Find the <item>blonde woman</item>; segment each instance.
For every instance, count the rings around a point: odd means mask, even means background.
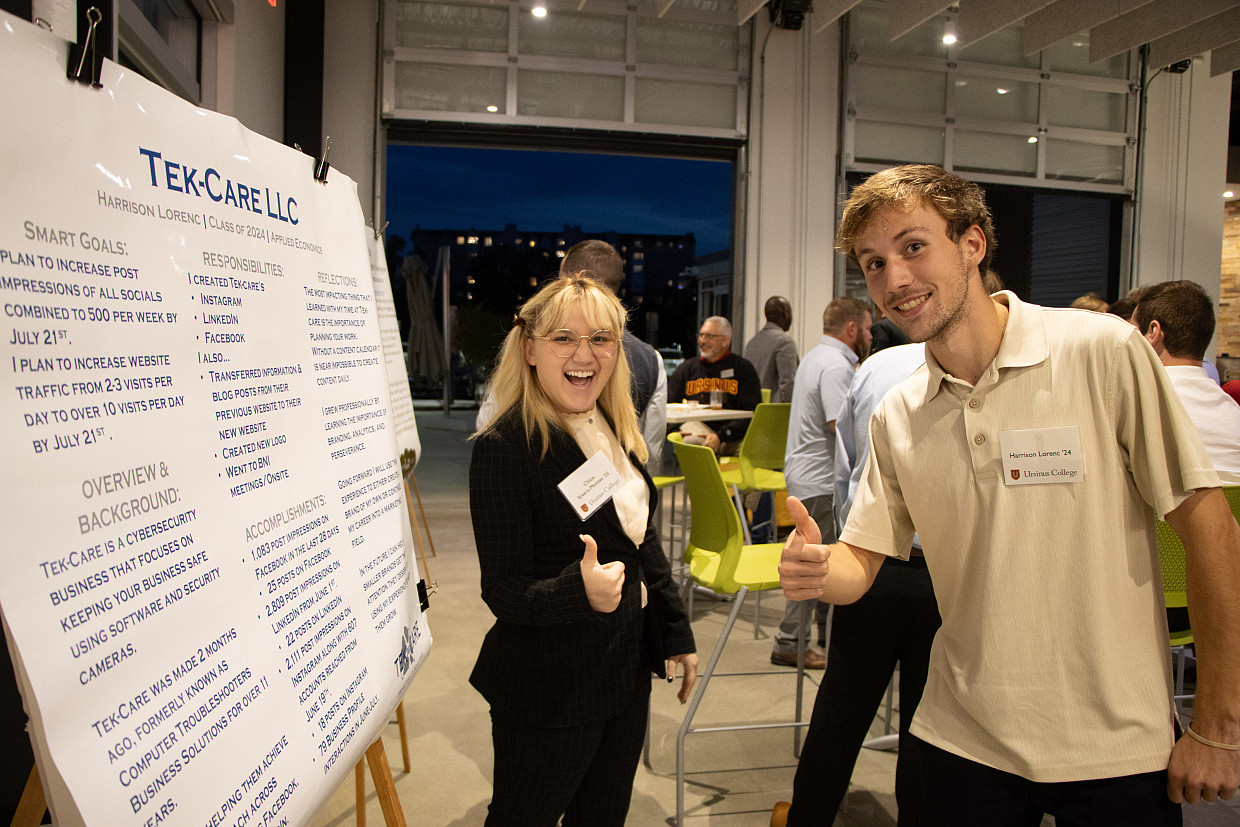
[[[669,565],[651,521],[656,494],[644,467],[647,452],[632,404],[628,368],[621,347],[626,312],[613,294],[587,277],[565,274],[549,282],[520,309],[502,348],[491,386],[499,414],[476,438],[470,471],[470,507],[481,571],[482,596],[496,617],[469,680],[491,704],[495,769],[487,825],[562,825],[623,826],[646,726],[652,671],[671,680],[681,667],[680,701],[685,702],[696,679],[697,657],[689,623],[671,580]]]

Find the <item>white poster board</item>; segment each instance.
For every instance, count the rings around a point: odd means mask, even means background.
[[[0,604],[51,800],[60,823],[123,825],[265,825],[306,822],[374,740],[430,649],[430,634],[418,604],[410,531],[365,228],[354,183],[336,170],[316,182],[311,158],[248,131],[233,119],[195,108],[115,64],[105,63],[100,90],[66,80],[67,43],[13,17],[0,13],[0,193],[0,442],[4,458]]]
[[[417,429],[406,365],[383,242],[375,233],[369,245],[372,281],[389,384],[389,393],[394,419],[394,426],[403,472],[406,476],[412,471],[421,455],[420,438]]]

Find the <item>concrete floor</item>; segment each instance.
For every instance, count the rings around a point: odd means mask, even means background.
[[[493,619],[479,595],[479,575],[469,516],[467,481],[473,410],[454,410],[451,416],[419,407],[417,421],[424,454],[414,475],[435,547],[434,557],[427,548],[426,580],[438,583],[427,617],[433,637],[431,652],[404,700],[411,766],[405,771],[395,719],[385,728],[383,739],[407,825],[411,827],[470,827],[483,824],[490,795],[491,750],[488,706],[467,681],[481,640]],[[795,766],[792,729],[693,734],[687,740],[686,824],[719,827],[766,827],[774,803],[789,799]],[[781,619],[784,603],[780,592],[770,592],[761,601],[760,638],[754,640],[752,596],[746,603],[719,666],[719,672],[773,670],[773,675],[715,678],[698,712],[695,727],[792,721],[795,702],[795,671],[769,666],[770,637]],[[675,744],[684,709],[676,700],[674,687],[655,685],[652,698],[650,767],[639,765],[628,823],[640,826],[674,824],[676,807]],[[845,807],[833,827],[883,827],[896,824],[893,785],[896,753],[862,749]],[[717,640],[731,604],[700,598],[694,601],[693,625],[702,662]],[[357,823],[355,789],[352,775],[333,794],[310,823],[311,827],[341,827]],[[1240,825],[1240,810],[1223,803],[1185,808],[1187,826]],[[385,824],[369,776],[364,819],[370,825]],[[804,719],[808,718],[817,686],[806,680]],[[877,717],[871,734],[882,735],[885,723]]]

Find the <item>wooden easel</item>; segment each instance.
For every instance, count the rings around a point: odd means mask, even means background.
[[[424,510],[413,472],[411,470],[406,480],[406,493],[408,498],[410,486],[412,486],[413,497],[416,498],[418,512],[421,516],[421,524],[426,533],[427,541],[430,547],[431,556],[436,556],[436,553]],[[409,506],[411,522],[414,529],[414,535],[419,547],[419,552],[421,555],[421,539],[418,530],[418,520],[414,513],[411,499]],[[425,565],[425,554],[422,559]],[[429,573],[427,577],[429,582]]]
[[[37,764],[33,764],[29,776],[11,821],[11,827],[37,827],[41,824],[44,813],[47,809],[47,805],[39,776]]]

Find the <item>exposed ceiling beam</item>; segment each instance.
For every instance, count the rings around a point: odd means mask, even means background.
[[[737,0],[738,26],[743,25],[753,16],[766,5],[766,0]]]
[[[814,27],[814,33],[820,32],[843,16],[863,0],[819,0],[810,12]]]
[[[1229,73],[1240,70],[1240,41],[1226,46],[1213,49],[1210,55],[1211,68],[1210,73],[1212,77],[1225,73]]]
[[[957,33],[957,47],[962,49],[985,38],[989,35],[1018,21],[1049,4],[1053,0],[962,0],[959,4],[959,13],[956,19]]]
[[[889,8],[889,40],[893,41],[908,33],[937,14],[941,13],[952,4],[943,0],[901,0],[901,2],[892,4]]]
[[[1240,10],[1233,9],[1207,18],[1150,42],[1149,67],[1160,68],[1193,56],[1240,40]]]
[[[1094,62],[1120,54],[1235,7],[1239,0],[1156,0],[1090,29],[1090,61]]]
[[[1042,50],[1067,37],[1093,27],[1145,4],[1148,0],[1090,0],[1086,2],[1079,0],[1058,0],[1025,18],[1024,33],[1024,54],[1029,55]]]
[[[657,0],[658,11],[657,12],[657,17],[662,18],[671,9],[675,2],[675,0]],[[584,4],[585,0],[581,0]]]

